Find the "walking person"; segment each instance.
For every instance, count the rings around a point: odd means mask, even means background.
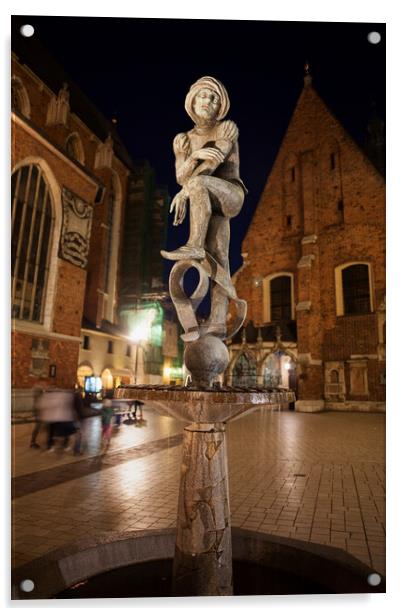
[[[35,424],[33,429],[31,435],[30,447],[36,449],[40,449],[40,445],[36,441],[39,433],[44,423],[41,421],[39,408],[40,406],[40,400],[43,394],[43,390],[37,386],[33,391],[33,399],[34,397],[33,405],[33,409],[35,421]]]
[[[75,416],[75,421],[76,431],[73,451],[74,455],[79,455],[83,453],[83,436],[85,425],[85,416],[83,403],[82,398],[80,391],[75,391],[74,393],[73,404]]]
[[[102,445],[103,453],[105,453],[109,446],[112,433],[113,425],[113,417],[114,413],[112,400],[109,397],[103,400],[101,423],[102,421]]]
[[[51,452],[56,450],[54,444],[56,436],[63,439],[62,443],[64,450],[69,450],[69,438],[76,430],[74,423],[75,419],[73,405],[73,395],[71,391],[57,389],[53,389],[45,392],[38,401],[38,405],[40,420],[46,424],[48,430],[47,451]]]
[[[135,408],[134,415],[136,421],[142,421],[143,418],[142,411],[143,402],[139,401],[140,400],[135,400],[134,405]],[[137,413],[139,410],[139,416],[137,419]]]

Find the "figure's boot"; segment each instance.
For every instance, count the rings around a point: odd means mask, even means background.
[[[169,251],[161,250],[161,254],[164,258],[172,260],[194,259],[201,260],[205,258],[205,243],[209,222],[211,215],[211,209],[209,202],[204,208],[202,204],[197,207],[190,203],[190,232],[188,241],[185,245],[173,251]]]

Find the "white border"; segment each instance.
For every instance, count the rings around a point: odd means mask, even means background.
[[[21,605],[7,601],[9,582],[9,480],[10,464],[9,431],[4,429],[3,465],[4,473],[3,500],[7,512],[2,520],[2,529],[5,533],[1,573],[3,606],[17,613],[27,608],[42,613],[43,607],[54,609],[70,608],[86,614],[100,609],[126,609],[129,614],[150,613],[150,608],[157,607],[166,614],[191,609],[194,615],[211,608],[221,613],[228,609],[243,613],[246,607],[262,614],[298,615],[313,614],[331,616],[344,609],[346,613],[373,615],[399,613],[400,599],[399,595],[402,578],[401,547],[402,543],[401,525],[402,497],[399,477],[400,471],[401,433],[400,389],[396,387],[400,370],[396,347],[402,311],[401,294],[397,292],[401,257],[399,249],[402,224],[402,200],[400,178],[400,146],[402,142],[400,58],[402,54],[401,19],[400,10],[395,0],[365,0],[326,2],[315,0],[268,2],[249,0],[245,3],[236,3],[231,0],[205,0],[192,8],[190,3],[173,0],[166,2],[149,0],[145,3],[117,0],[106,5],[76,0],[61,5],[51,1],[7,0],[2,5],[1,23],[3,50],[2,62],[3,74],[9,77],[10,14],[105,16],[236,19],[255,19],[297,21],[387,22],[388,79],[387,96],[388,147],[387,175],[388,217],[387,235],[388,329],[394,336],[388,336],[388,357],[387,504],[388,532],[392,539],[388,543],[387,595],[316,596],[274,597],[269,598],[247,597],[214,599],[140,600],[110,600],[59,602],[56,607],[53,602],[25,602]],[[2,331],[7,331],[9,324],[8,281],[10,268],[0,267],[4,300],[2,304],[3,326]],[[1,150],[4,158],[2,167],[5,204],[9,197],[9,155],[10,137]],[[7,87],[3,87],[1,99],[2,107],[3,134],[9,134],[9,95]],[[9,232],[6,224],[2,224],[2,264],[9,264]],[[8,358],[8,336],[3,341],[3,357]],[[267,58],[267,72],[270,64],[275,58]],[[9,364],[3,380],[9,379]]]

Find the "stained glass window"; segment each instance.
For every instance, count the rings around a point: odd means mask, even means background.
[[[233,376],[233,384],[244,387],[253,386],[251,385],[256,384],[257,376],[256,361],[254,357],[248,354],[243,353],[238,359],[234,367]]]

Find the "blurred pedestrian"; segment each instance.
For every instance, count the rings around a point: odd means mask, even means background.
[[[122,414],[120,409],[119,408],[119,412],[114,414],[115,422],[116,427],[120,428],[122,421]]]
[[[71,435],[76,432],[73,393],[70,391],[57,389],[45,391],[38,401],[38,408],[40,420],[46,424],[48,429],[47,448],[48,451],[54,451],[54,442],[56,437],[63,437],[63,446],[65,450],[69,450],[69,439]]]
[[[85,431],[85,417],[83,402],[81,393],[79,391],[75,391],[73,395],[73,404],[75,416],[75,423],[76,431],[73,451],[75,455],[79,455],[83,453],[83,435]]]
[[[36,449],[40,449],[40,445],[36,441],[39,433],[43,425],[43,423],[40,418],[39,402],[43,394],[43,388],[35,387],[33,391],[33,405],[34,419],[35,423],[31,435],[30,447]]]
[[[142,412],[143,402],[139,401],[140,400],[135,400],[134,405],[135,409],[134,414],[135,419],[141,421],[142,421],[143,417]],[[137,413],[139,410],[139,416],[137,419]]]
[[[114,412],[112,399],[108,398],[103,400],[102,411],[102,415],[101,419],[102,425],[102,443],[105,450],[109,447],[113,426],[113,418]]]

